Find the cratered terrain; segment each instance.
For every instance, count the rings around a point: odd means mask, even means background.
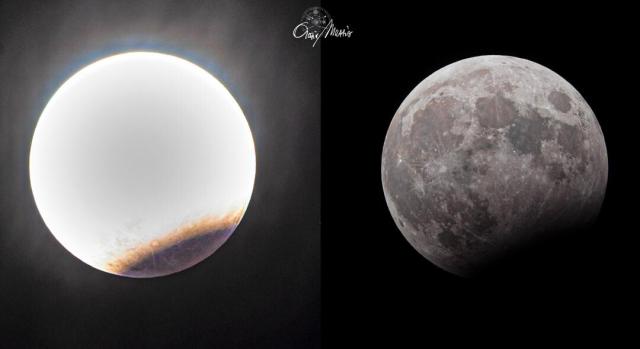
[[[575,88],[560,76],[544,66],[524,59],[506,56],[479,56],[455,62],[435,72],[419,84],[407,97],[396,112],[386,135],[381,163],[382,181],[386,202],[396,224],[404,236],[419,253],[438,266],[452,273],[464,276],[474,276],[501,257],[565,231],[576,229],[592,222],[597,216],[605,194],[608,171],[607,153],[603,135],[593,111]]]

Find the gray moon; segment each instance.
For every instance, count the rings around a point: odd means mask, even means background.
[[[401,104],[389,126],[383,149],[381,166],[383,190],[388,207],[398,228],[411,245],[423,256],[442,269],[461,276],[474,276],[504,256],[568,230],[574,230],[595,221],[605,196],[608,173],[607,153],[603,134],[593,111],[575,88],[560,76],[542,65],[523,59],[506,56],[479,56],[455,62],[435,72],[420,83]]]

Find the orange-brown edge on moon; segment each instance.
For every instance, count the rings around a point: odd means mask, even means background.
[[[127,271],[130,267],[140,262],[156,253],[172,246],[182,241],[215,231],[234,227],[239,223],[244,213],[244,209],[240,209],[231,212],[223,216],[211,215],[207,215],[199,219],[184,224],[161,237],[150,242],[127,250],[124,254],[107,263],[106,267],[107,271],[116,274],[122,274]]]

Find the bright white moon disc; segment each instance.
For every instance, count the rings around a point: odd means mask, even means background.
[[[197,65],[170,55],[147,52],[131,52],[108,57],[83,68],[64,83],[51,98],[40,117],[32,140],[30,156],[30,181],[35,201],[46,226],[66,249],[85,263],[105,272],[132,277],[155,277],[183,270],[203,260],[224,243],[240,222],[252,194],[255,172],[255,150],[250,128],[240,107],[225,87],[215,78]]]

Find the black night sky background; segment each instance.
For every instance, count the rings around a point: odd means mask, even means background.
[[[635,45],[630,9],[603,5],[561,6],[557,3],[500,4],[416,3],[361,4],[336,1],[78,1],[30,1],[0,0],[0,347],[113,347],[296,348],[437,347],[440,340],[455,348],[463,343],[519,346],[539,341],[546,345],[606,342],[606,348],[627,341],[637,326],[637,246],[637,139]],[[28,179],[29,144],[38,118],[50,96],[74,72],[99,58],[130,50],[151,50],[177,55],[198,64],[221,80],[240,104],[254,133],[257,161],[256,182],[247,213],[231,238],[210,258],[188,270],[158,279],[139,280],[113,276],[89,267],[68,253],[47,230],[35,206]],[[418,83],[438,69],[457,60],[484,54],[512,55],[541,63],[569,81],[592,107],[604,133],[609,163],[607,194],[598,220],[590,229],[529,250],[501,264],[481,279],[464,279],[442,271],[414,250],[396,227],[385,203],[380,176],[380,161],[386,129],[401,102]],[[321,5],[330,14],[336,27],[354,30],[351,38],[326,38],[313,48],[310,41],[294,39],[291,33],[306,8]]]
[[[322,174],[323,338],[327,347],[392,344],[396,347],[410,347],[401,343],[428,346],[443,341],[447,346],[509,343],[511,348],[537,340],[563,338],[575,343],[584,340],[606,339],[607,347],[631,334],[631,323],[624,320],[637,312],[637,237],[634,218],[638,205],[631,198],[635,189],[638,118],[632,106],[637,89],[629,87],[635,75],[630,26],[632,22],[624,18],[625,9],[580,6],[580,10],[557,4],[531,3],[480,4],[473,6],[461,3],[388,4],[377,6],[348,6],[338,1],[322,2],[338,27],[350,26],[355,32],[351,39],[324,40],[322,50]],[[593,109],[603,131],[608,151],[609,171],[607,194],[598,220],[591,229],[523,252],[476,280],[463,279],[443,271],[417,253],[397,229],[386,205],[380,179],[380,162],[386,130],[400,104],[417,84],[439,68],[464,58],[489,54],[510,55],[536,61],[561,75],[580,92]]]
[[[2,1],[0,7],[0,157],[2,161],[0,184],[0,347],[120,348],[137,347],[314,348],[320,344],[320,52],[291,37],[291,29],[311,3],[211,1],[154,1]],[[183,272],[155,279],[139,280],[114,276],[91,268],[67,252],[48,231],[36,209],[29,184],[28,169],[29,146],[36,122],[50,96],[73,72],[105,56],[129,50],[151,50],[177,55],[206,68],[228,88],[246,114],[256,144],[257,174],[252,198],[239,228],[215,254],[198,265]]]

